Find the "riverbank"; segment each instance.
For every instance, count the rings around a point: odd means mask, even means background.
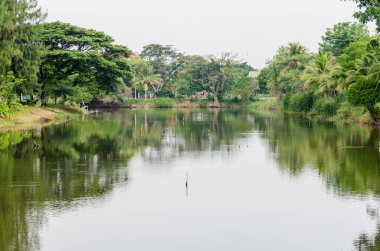
[[[25,107],[23,110],[11,115],[10,118],[6,119],[0,116],[0,130],[3,131],[14,130],[33,129],[37,129],[49,125],[66,121],[77,117],[84,113],[81,109],[76,107],[56,106],[50,106],[46,107]]]
[[[336,113],[332,115],[328,115],[318,114],[314,109],[307,113],[289,111],[284,109],[284,105],[282,100],[275,98],[264,98],[251,103],[248,105],[248,109],[252,111],[257,111],[274,112],[290,114],[296,115],[303,116],[311,120],[315,120],[331,122],[339,124],[352,125],[358,124],[363,125],[370,125],[379,126],[380,121],[376,122],[372,120],[370,115],[368,111],[363,107],[359,107],[353,106],[346,102],[341,103],[336,111]]]
[[[91,109],[127,108],[135,109],[146,108],[144,109],[151,108],[230,108],[239,107],[239,105],[231,103],[221,102],[217,105],[212,101],[206,99],[202,100],[186,100],[188,99],[183,100],[168,98],[155,98],[153,99],[146,99],[148,100],[140,99],[133,99],[125,100],[122,102],[97,103],[90,104],[89,107]]]

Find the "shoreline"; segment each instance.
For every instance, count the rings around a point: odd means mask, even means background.
[[[281,114],[286,114],[292,116],[300,116],[305,118],[311,121],[317,121],[324,122],[333,123],[337,125],[343,125],[352,126],[357,125],[373,127],[380,127],[380,121],[372,121],[369,116],[368,112],[362,112],[358,111],[357,107],[351,107],[351,111],[345,117],[339,116],[339,110],[336,115],[331,116],[321,115],[314,115],[302,113],[287,111],[284,110],[282,102],[278,99],[261,99],[257,101],[251,102],[248,106],[248,110],[256,112],[267,112]]]
[[[11,131],[37,129],[47,126],[64,122],[75,118],[84,113],[85,112],[73,107],[49,106],[46,107],[26,107],[24,110],[12,115],[9,119],[0,118],[0,132]]]
[[[212,105],[212,103],[197,103],[183,104],[175,102],[161,106],[151,103],[153,102],[142,103],[135,104],[122,104],[118,103],[112,104],[99,104],[89,106],[89,111],[85,111],[78,107],[62,106],[32,107],[26,107],[24,110],[12,115],[9,119],[0,118],[0,132],[35,129],[39,129],[46,126],[57,124],[76,118],[82,115],[88,114],[98,110],[119,109],[234,109],[239,108],[235,105],[231,104],[220,103],[218,107]],[[266,112],[280,114],[286,114],[296,116],[301,116],[312,121],[328,122],[340,125],[359,125],[375,127],[380,127],[380,121],[370,123],[362,121],[357,118],[351,118],[344,120],[338,120],[335,116],[331,117],[317,116],[309,116],[306,114],[300,114],[284,111],[280,108],[281,104],[280,100],[270,99],[265,99],[254,102],[252,102],[241,108],[253,112]]]

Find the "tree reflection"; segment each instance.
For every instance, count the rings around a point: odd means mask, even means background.
[[[43,226],[46,210],[66,210],[94,202],[105,197],[118,185],[128,183],[128,173],[127,166],[130,159],[140,153],[144,160],[159,163],[165,163],[179,157],[186,152],[210,152],[224,149],[231,150],[236,141],[253,128],[266,140],[269,149],[281,170],[292,175],[297,175],[307,168],[312,168],[320,174],[329,188],[341,196],[365,196],[369,194],[380,196],[380,158],[379,149],[380,131],[375,128],[352,127],[348,128],[334,126],[330,124],[313,123],[292,117],[283,118],[267,116],[253,115],[243,111],[202,110],[124,110],[105,112],[99,115],[76,121],[32,131],[11,132],[0,134],[0,250],[33,250],[39,248],[39,232]],[[380,231],[373,237],[362,234],[355,243],[356,250],[377,250]],[[40,147],[35,147],[36,142]]]
[[[305,120],[293,118],[272,118],[255,116],[255,128],[266,133],[261,134],[268,142],[269,148],[278,164],[281,169],[288,172],[293,175],[297,175],[306,168],[312,168],[317,170],[320,175],[324,178],[328,187],[343,196],[348,195],[364,196],[371,194],[380,195],[380,157],[379,150],[380,132],[379,128],[369,128],[356,126],[352,127],[340,127],[329,124],[314,123]]]

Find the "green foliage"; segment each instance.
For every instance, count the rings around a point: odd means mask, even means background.
[[[14,93],[20,94],[22,92],[31,94],[37,87],[37,75],[39,68],[41,57],[44,51],[43,47],[37,42],[41,31],[41,24],[45,17],[44,13],[38,8],[36,0],[26,0],[24,1],[0,1],[0,49],[0,83],[1,95],[3,99],[7,99],[12,98]],[[15,81],[20,79],[24,81]]]
[[[377,30],[379,33],[380,29],[380,6],[378,1],[376,0],[345,0],[348,1],[352,1],[356,3],[359,9],[354,15],[359,21],[363,23],[374,22],[377,26]]]
[[[94,30],[77,27],[73,25],[57,22],[45,24],[42,36],[40,41],[49,49],[40,68],[40,80],[42,83],[42,100],[46,101],[48,96],[59,97],[64,101],[73,95],[75,100],[82,97],[85,99],[95,98],[108,93],[116,93],[120,88],[124,88],[126,80],[131,78],[131,73],[127,62],[127,58],[130,54],[129,49],[123,46],[113,44],[114,40],[109,36],[103,33]],[[82,90],[86,90],[86,94],[84,98]]]
[[[305,113],[310,111],[313,105],[313,97],[311,94],[307,93],[297,93],[291,96],[290,95],[288,109],[293,112],[303,112]]]
[[[239,103],[248,103],[252,97],[253,95],[253,79],[249,77],[245,77],[240,79],[239,79],[233,84],[229,86],[229,88],[223,96],[223,99],[232,100],[234,100]]]
[[[137,88],[141,88],[144,90],[145,94],[145,100],[147,97],[146,93],[150,88],[152,89],[156,92],[157,91],[156,87],[160,85],[162,79],[161,78],[159,74],[155,74],[154,71],[153,67],[145,61],[143,60],[137,59],[133,59],[128,62],[130,66],[134,76],[132,80],[132,87],[135,91],[134,95],[136,100],[137,96]]]
[[[5,101],[11,100],[15,95],[15,88],[16,88],[21,85],[24,81],[23,79],[20,79],[16,77],[12,71],[10,71],[4,76],[5,75],[0,75],[0,99],[4,100]]]
[[[158,89],[157,94],[178,97],[190,97],[195,96],[199,93],[205,91],[213,96],[214,102],[218,104],[220,96],[224,95],[229,98],[235,98],[247,100],[252,92],[252,85],[253,84],[248,84],[247,80],[244,80],[252,69],[248,64],[239,62],[233,54],[225,53],[218,56],[211,56],[207,58],[200,56],[188,56],[182,55],[182,63],[181,70],[172,81],[168,82],[163,89]]]
[[[150,63],[153,68],[155,74],[159,74],[160,78],[161,78],[160,85],[157,86],[158,91],[167,86],[169,82],[176,80],[178,73],[182,70],[183,60],[183,54],[177,52],[171,45],[150,44],[145,46],[144,46],[143,50],[140,55],[140,57]]]
[[[305,69],[301,75],[301,79],[304,83],[305,88],[309,89],[315,93],[316,95],[321,94],[333,94],[336,90],[340,81],[333,77],[338,66],[335,63],[335,59],[330,54],[320,51],[313,59]]]
[[[263,74],[265,74],[265,78],[262,78],[263,83],[262,81],[261,85],[265,86],[269,89],[271,94],[275,95],[279,95],[289,93],[294,93],[303,89],[303,83],[300,78],[301,75],[306,66],[311,60],[313,56],[312,54],[308,53],[306,48],[298,43],[291,43],[286,46],[281,46],[272,60],[268,61],[267,67],[263,69]]]
[[[263,94],[267,94],[269,93],[268,84],[270,80],[270,72],[269,68],[264,68],[264,69],[260,71],[259,75],[257,76],[258,86],[259,84],[259,89]]]
[[[333,28],[328,28],[325,34],[322,38],[322,42],[320,45],[320,50],[325,51],[331,53],[335,56],[340,56],[351,43],[364,40],[369,38],[369,32],[366,26],[362,24],[346,22],[342,22],[344,23],[339,23],[333,26]]]
[[[10,114],[10,110],[8,104],[0,101],[0,117],[7,118],[9,118],[11,113]]]
[[[315,101],[315,102],[310,113],[312,115],[332,116],[336,115],[337,109],[338,109],[338,105],[337,101],[333,98],[320,98]]]
[[[379,115],[378,111],[375,107],[376,103],[380,102],[380,88],[379,84],[372,81],[368,81],[365,79],[359,79],[356,83],[351,85],[348,92],[348,97],[350,102],[355,105],[361,105],[367,108],[370,113],[373,120],[379,119]]]
[[[152,102],[153,107],[160,108],[171,108],[175,105],[175,101],[173,99],[169,98],[156,98],[158,99],[153,99]]]
[[[11,113],[16,113],[24,110],[24,106],[22,104],[14,102],[12,102],[8,104],[10,112]]]

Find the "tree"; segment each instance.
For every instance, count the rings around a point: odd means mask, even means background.
[[[170,82],[175,80],[178,73],[182,70],[181,66],[183,65],[183,59],[182,61],[183,54],[179,53],[174,49],[172,45],[149,44],[149,45],[144,46],[143,50],[140,55],[141,58],[147,61],[151,64],[153,68],[155,73],[160,75],[162,80],[161,84],[157,88],[159,91],[163,88]]]
[[[45,15],[38,6],[36,0],[24,0],[22,1],[10,0],[0,2],[0,77],[5,82],[8,78],[9,74],[18,79],[18,83],[13,90],[8,89],[13,93],[16,89],[19,95],[22,92],[30,93],[37,88],[37,75],[41,57],[43,53],[43,47],[37,42],[41,31],[41,23],[44,21]],[[7,84],[0,81],[0,85]]]
[[[299,90],[303,90],[303,83],[300,78],[302,72],[305,68],[308,63],[312,60],[313,56],[312,54],[308,53],[308,51],[305,47],[298,43],[290,43],[285,46],[281,46],[278,50],[276,54],[272,59],[267,62],[267,67],[263,69],[263,70],[266,75],[266,84],[271,93],[280,95],[289,93],[293,93]]]
[[[49,95],[60,96],[65,100],[67,96],[73,95],[80,90],[85,90],[91,95],[92,99],[97,98],[102,95],[116,92],[120,87],[124,87],[127,79],[131,78],[131,72],[127,60],[130,54],[129,48],[122,46],[113,44],[114,40],[109,36],[103,33],[94,30],[77,27],[73,25],[58,22],[45,24],[42,36],[41,41],[48,49],[47,53],[42,62],[39,73],[40,81],[42,84],[42,91],[41,98],[45,103]]]
[[[332,53],[335,56],[340,56],[351,43],[367,39],[370,37],[369,32],[366,26],[362,24],[356,23],[346,22],[342,22],[344,23],[339,23],[333,26],[333,28],[328,28],[325,34],[322,38],[322,43],[320,43],[320,50]]]
[[[315,94],[322,94],[326,95],[329,93],[336,93],[336,89],[338,85],[338,81],[332,76],[336,67],[335,60],[331,54],[320,51],[305,69],[301,76],[301,80],[304,81],[304,84],[307,89],[312,89]]]
[[[379,113],[375,106],[380,100],[380,88],[379,83],[363,78],[359,78],[356,83],[351,85],[348,92],[348,96],[351,103],[355,105],[363,105],[370,112],[371,118],[376,122],[379,118]]]
[[[380,29],[380,5],[379,1],[375,0],[345,0],[348,1],[352,1],[356,3],[359,9],[354,15],[354,17],[358,19],[359,21],[363,23],[374,22],[377,26],[377,30],[379,33]]]
[[[135,99],[136,97],[136,90],[137,86],[141,85],[142,86],[145,93],[144,98],[147,99],[147,95],[146,94],[149,89],[149,85],[156,91],[155,85],[156,86],[161,82],[161,78],[159,74],[155,74],[153,69],[150,65],[146,64],[142,64],[140,68],[135,72],[135,76],[133,79],[133,85],[135,89]]]
[[[259,87],[261,93],[268,94],[269,92],[268,85],[270,74],[270,69],[268,68],[264,68],[264,69],[260,71],[259,75],[257,76],[257,80]]]
[[[235,100],[244,103],[248,103],[253,94],[253,79],[249,77],[243,77],[230,86],[226,92],[223,96],[223,98],[227,98],[230,100]]]
[[[237,79],[242,77],[241,73],[241,69],[239,67],[240,63],[236,60],[236,56],[229,53],[225,53],[217,57],[210,57],[204,66],[205,70],[206,81],[202,81],[202,88],[212,94],[214,101],[214,103],[217,107],[219,104],[219,98],[220,94],[229,88],[229,86],[233,85]]]

